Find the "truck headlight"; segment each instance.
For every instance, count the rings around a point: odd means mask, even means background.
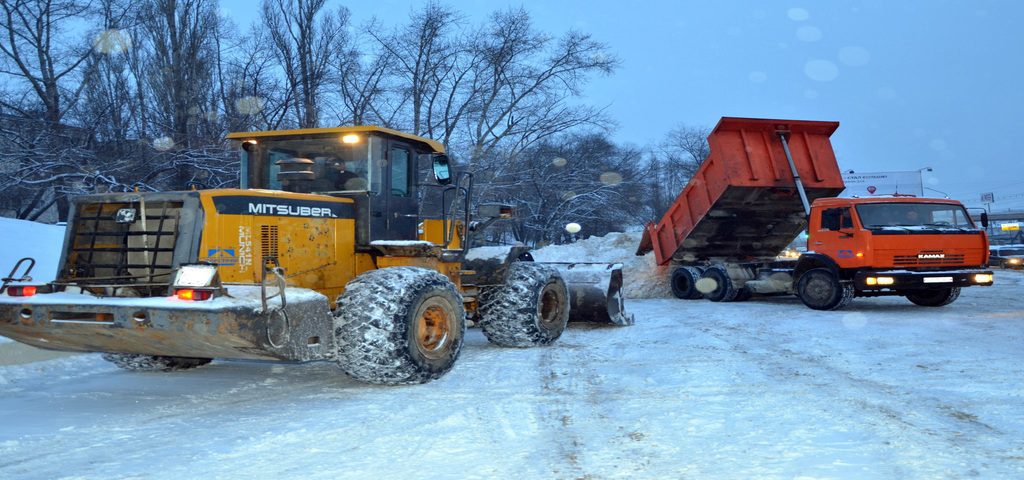
[[[889,285],[893,285],[895,281],[893,277],[887,277],[884,276],[880,277],[866,277],[865,282],[867,285],[872,286],[878,285],[881,286]]]
[[[1011,258],[1013,259],[1009,259],[1008,262],[1010,264],[1015,264],[1013,265],[1019,264],[1021,263],[1021,259],[1017,258]]]
[[[978,284],[987,283],[993,283],[993,274],[975,274],[973,278],[975,283],[980,283]]]

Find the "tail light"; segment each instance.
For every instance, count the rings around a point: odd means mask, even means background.
[[[213,296],[213,290],[188,289],[175,289],[175,295],[178,299],[188,301],[203,301],[211,299]]]
[[[9,296],[20,297],[27,297],[35,295],[38,291],[38,287],[34,286],[8,286],[7,291]]]

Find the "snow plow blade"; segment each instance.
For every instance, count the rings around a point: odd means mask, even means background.
[[[621,290],[623,284],[622,273],[622,264],[575,262],[570,263],[556,262],[541,262],[558,270],[568,287],[570,294],[570,322],[581,322],[604,323],[622,326],[632,325],[634,321],[633,315],[625,312],[623,296]]]

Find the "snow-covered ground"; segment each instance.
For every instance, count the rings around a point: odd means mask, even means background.
[[[638,319],[633,327],[572,326],[552,347],[509,350],[489,345],[478,330],[469,330],[461,357],[450,374],[427,385],[403,387],[370,386],[348,379],[330,362],[293,365],[222,360],[197,370],[168,373],[134,373],[119,370],[93,353],[0,368],[0,478],[538,478],[1024,478],[1024,325],[1023,272],[999,272],[994,287],[965,289],[959,301],[945,308],[919,308],[900,298],[857,299],[843,312],[815,312],[788,296],[727,304],[669,299],[628,300],[627,307]]]

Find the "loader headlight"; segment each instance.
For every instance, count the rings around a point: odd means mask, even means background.
[[[216,265],[196,264],[191,265],[183,265],[179,268],[174,280],[173,284],[174,289],[200,288],[207,287],[219,287],[219,279],[217,275],[217,269]]]
[[[984,283],[993,283],[993,274],[975,274],[973,278],[975,283],[983,284]]]

